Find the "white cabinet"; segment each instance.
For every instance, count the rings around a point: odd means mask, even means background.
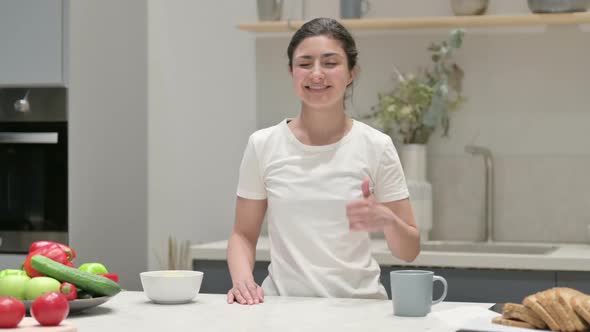
[[[63,59],[64,51],[64,0],[1,0],[0,5],[0,86],[60,86],[65,85]]]

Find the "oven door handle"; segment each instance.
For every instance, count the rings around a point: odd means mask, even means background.
[[[0,132],[0,144],[58,144],[58,132]]]

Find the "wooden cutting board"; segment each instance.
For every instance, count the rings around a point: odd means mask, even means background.
[[[10,329],[10,331],[25,332],[76,332],[77,328],[71,323],[67,320],[62,321],[59,326],[41,326],[34,318],[30,317],[24,317],[23,319],[15,329]]]

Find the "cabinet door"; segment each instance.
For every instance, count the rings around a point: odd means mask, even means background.
[[[62,59],[63,51],[63,0],[1,0],[0,5],[0,85],[7,86],[40,85],[63,85]]]
[[[509,302],[521,303],[524,297],[539,291],[554,287],[555,283],[555,272],[551,271],[531,271],[509,270],[474,269],[434,269],[435,273],[447,278],[449,286],[447,301],[500,303]],[[442,286],[435,284],[435,297],[442,293]]]
[[[232,286],[231,278],[226,261],[200,260],[193,260],[193,270],[202,271],[204,275],[200,291],[202,293],[226,294]],[[253,273],[255,281],[260,285],[264,279],[268,274],[268,266],[269,262],[256,262]]]
[[[576,272],[565,271],[561,272],[557,272],[557,287],[568,287],[576,289],[587,294],[590,294],[590,272]]]
[[[380,266],[381,272],[380,280],[386,291],[389,299],[391,299],[391,291],[390,276],[390,272],[393,270],[401,269],[400,267],[388,266]]]

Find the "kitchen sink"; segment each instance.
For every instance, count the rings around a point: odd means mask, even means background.
[[[427,242],[421,244],[422,251],[437,252],[449,252],[472,253],[506,254],[539,255],[546,255],[556,250],[558,246],[543,245],[513,244],[480,242]]]

